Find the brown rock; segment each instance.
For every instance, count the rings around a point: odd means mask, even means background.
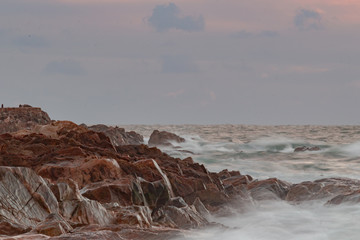
[[[312,147],[304,146],[300,146],[302,147],[296,147],[294,150],[294,152],[298,152],[313,151],[317,151],[321,150],[320,148],[316,146]]]
[[[92,200],[95,200],[103,204],[106,203],[116,203],[122,206],[129,206],[135,203],[139,203],[138,199],[134,199],[135,195],[132,194],[134,190],[133,187],[135,180],[129,177],[127,178],[122,178],[118,180],[112,181],[106,181],[98,182],[86,185],[81,191],[82,195]]]
[[[291,184],[284,181],[282,181],[276,178],[271,178],[266,180],[256,181],[252,182],[247,185],[247,188],[251,195],[253,199],[258,200],[280,199],[285,199],[291,185]]]
[[[347,203],[348,204],[356,204],[360,202],[360,190],[357,190],[351,193],[338,195],[327,202],[327,204],[336,205]]]
[[[356,190],[360,189],[360,181],[351,179],[343,178],[326,178],[310,182],[312,181],[308,181],[297,184],[292,185],[287,195],[286,200],[291,201],[306,201],[310,200],[323,199],[328,200],[338,195],[349,194]]]
[[[169,227],[178,228],[182,228],[186,229],[199,227],[207,225],[208,221],[200,214],[196,210],[195,206],[185,206],[180,208],[173,206],[164,206],[154,213],[153,220],[156,222]]]
[[[43,111],[39,108],[34,108],[30,106],[25,108],[0,108],[0,134],[8,132],[15,132],[22,129],[30,129],[36,125],[40,125],[49,124],[51,120],[46,112]]]
[[[13,222],[12,221],[1,216],[0,217],[0,235],[7,235],[9,236],[18,235],[31,231],[31,227],[27,227]]]
[[[84,225],[93,224],[106,225],[110,223],[112,218],[110,214],[99,202],[88,199],[82,196],[79,191],[77,184],[71,180],[59,180],[61,181],[52,187],[59,202],[60,213],[64,218],[66,220],[76,224]]]
[[[114,127],[108,126],[101,124],[90,126],[87,128],[96,132],[101,132],[103,133],[110,138],[111,141],[114,146],[127,145],[138,145],[143,144],[144,140],[143,141],[143,136],[133,131],[127,132],[126,132],[124,128]]]
[[[58,214],[53,213],[48,216],[45,220],[45,221],[36,226],[35,231],[40,234],[43,234],[49,236],[58,236],[62,234],[64,234],[72,230],[73,228]]]
[[[170,143],[174,142],[178,143],[185,142],[185,139],[175,134],[169,132],[163,131],[154,130],[150,137],[149,141],[148,142],[149,146],[172,146],[172,144]]]

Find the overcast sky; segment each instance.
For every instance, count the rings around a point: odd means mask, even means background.
[[[185,123],[210,124],[360,124],[360,0],[354,0],[195,0],[163,1],[155,0],[0,0],[0,102],[7,106],[16,106],[24,103],[41,107],[54,119],[60,120],[65,119],[78,123],[133,124],[181,124]]]

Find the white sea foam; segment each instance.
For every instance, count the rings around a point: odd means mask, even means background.
[[[360,157],[360,141],[358,141],[353,143],[345,145],[339,148],[340,152],[351,157]]]
[[[258,203],[258,206],[251,208],[235,217],[222,218],[214,219],[229,228],[216,227],[190,232],[183,238],[177,239],[202,240],[213,240],[217,239],[238,240],[259,240],[263,239],[270,240],[331,240],[346,239],[348,240],[360,238],[360,229],[356,223],[360,221],[360,205],[324,206],[322,202],[318,202],[306,203],[298,205],[291,205],[283,201],[267,201]]]

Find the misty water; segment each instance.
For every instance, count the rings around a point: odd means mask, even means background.
[[[296,183],[331,177],[342,177],[360,179],[360,126],[258,126],[236,125],[212,125],[208,126],[196,125],[151,126],[145,125],[124,126],[128,130],[134,130],[144,135],[147,140],[154,129],[164,130],[176,133],[186,139],[185,143],[177,144],[177,148],[161,148],[171,156],[183,158],[190,156],[197,162],[204,164],[211,171],[219,171],[223,169],[238,170],[243,174],[248,174],[257,179],[263,179],[275,177],[292,183]],[[233,215],[225,217],[214,217],[210,220],[222,224],[226,227],[214,227],[186,232],[186,239],[268,239],[360,239],[360,204],[344,204],[333,206],[325,204],[328,198],[314,201],[303,202],[299,204],[293,204],[280,200],[239,202],[239,207],[232,210]],[[295,148],[300,146],[319,147],[319,151],[294,152]]]

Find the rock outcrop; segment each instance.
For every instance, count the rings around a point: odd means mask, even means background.
[[[0,234],[11,236],[21,234],[40,239],[46,236],[65,236],[76,232],[82,236],[92,235],[96,226],[96,236],[100,237],[100,232],[110,238],[114,237],[119,239],[116,231],[131,225],[134,229],[147,231],[155,225],[160,229],[170,229],[175,232],[179,229],[195,228],[209,224],[207,217],[211,212],[220,211],[223,205],[236,199],[237,191],[228,191],[229,188],[241,189],[252,180],[238,172],[211,173],[203,165],[196,163],[190,158],[184,159],[173,158],[156,148],[151,148],[145,145],[124,145],[114,146],[109,138],[103,132],[96,132],[68,121],[54,121],[47,125],[39,125],[30,129],[0,135]],[[109,236],[106,229],[112,229]],[[237,177],[246,180],[233,180]]]
[[[114,146],[127,145],[139,145],[144,143],[144,141],[143,136],[133,131],[127,132],[126,132],[124,128],[114,127],[108,126],[101,124],[97,124],[99,125],[88,126],[88,130],[89,129],[96,132],[101,132],[103,133],[110,138],[111,141]]]
[[[39,108],[35,108],[28,105],[22,105],[18,108],[0,108],[0,134],[10,132],[14,132],[25,129],[30,129],[36,125],[41,125],[50,124],[51,120],[47,113],[43,111]]]
[[[352,194],[360,189],[360,181],[352,179],[344,178],[327,178],[314,181],[308,181],[297,184],[293,184],[290,188],[286,198],[287,201],[298,202],[305,201],[322,199],[327,200],[333,199],[333,203],[337,202],[340,203],[340,197],[337,198],[337,201],[335,198],[338,196],[344,196],[344,200],[348,194]]]
[[[154,130],[149,139],[148,144],[150,146],[172,146],[172,143],[180,143],[185,142],[185,139],[173,133],[168,132],[166,131],[162,131]]]

